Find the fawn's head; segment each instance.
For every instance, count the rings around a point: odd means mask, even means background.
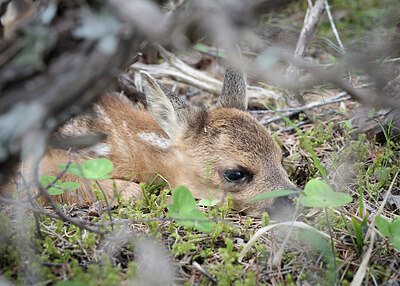
[[[166,178],[172,181],[174,185],[184,185],[188,187],[196,198],[208,198],[217,199],[223,202],[228,194],[232,194],[234,208],[238,210],[244,210],[247,214],[260,215],[264,210],[275,216],[287,215],[293,211],[293,201],[287,197],[267,200],[250,204],[245,203],[252,198],[268,191],[285,189],[299,190],[288,178],[286,173],[282,166],[282,151],[267,130],[252,116],[244,111],[247,107],[246,86],[242,75],[232,69],[228,69],[225,75],[223,89],[216,108],[207,110],[193,106],[183,101],[173,93],[146,73],[141,74],[146,83],[146,98],[151,112],[155,120],[171,139],[180,159],[176,167],[174,178]]]

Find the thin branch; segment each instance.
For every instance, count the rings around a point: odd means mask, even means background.
[[[305,17],[302,29],[299,36],[295,51],[295,57],[304,57],[306,49],[314,32],[324,8],[324,4],[325,0],[317,0],[313,7],[310,7],[308,12]],[[286,101],[289,107],[296,107],[300,105],[303,101],[298,91],[288,89],[285,96]],[[287,69],[287,76],[290,81],[297,83],[299,78],[300,71],[299,68],[292,64],[291,63]]]
[[[289,111],[284,112],[283,115],[287,117],[289,117],[296,114],[310,109],[329,104],[345,101],[351,99],[351,98],[352,97],[348,96],[347,92],[344,92],[340,93],[334,97],[330,98],[330,99],[317,102],[314,102],[304,106],[298,108],[294,108]],[[269,119],[261,121],[260,122],[262,125],[266,125],[272,122],[276,121],[281,120],[281,116],[276,116]]]

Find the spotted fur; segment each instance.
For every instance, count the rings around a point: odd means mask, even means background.
[[[152,182],[156,172],[162,174],[168,181],[172,187],[183,185],[188,187],[196,198],[212,197],[224,203],[229,193],[233,196],[234,208],[258,215],[265,211],[273,212],[277,210],[292,209],[292,202],[287,198],[271,200],[249,204],[245,203],[252,197],[271,190],[288,189],[297,190],[296,186],[290,182],[281,164],[282,157],[280,149],[265,127],[259,124],[255,118],[243,110],[247,107],[245,82],[242,75],[232,69],[228,69],[224,83],[223,91],[217,107],[209,110],[191,106],[146,73],[141,73],[146,87],[146,97],[150,111],[141,111],[121,96],[105,95],[94,105],[90,114],[73,119],[59,130],[59,136],[81,135],[105,131],[108,135],[106,140],[91,147],[73,152],[73,159],[79,162],[90,158],[105,157],[114,163],[113,179],[100,182],[108,197],[112,196],[113,190],[110,182],[115,181],[118,188],[123,188],[127,183],[127,175],[137,174],[133,183],[129,184],[123,193],[125,197],[134,199],[141,198],[142,194],[137,182]],[[41,165],[40,173],[58,175],[57,164],[66,162],[66,151],[53,149],[48,152]],[[81,182],[82,187],[73,195],[66,193],[57,197],[58,202],[75,203],[90,203],[93,199],[89,186]],[[227,180],[227,170],[239,170],[244,180],[231,182]],[[67,174],[62,180],[67,181],[76,179]]]

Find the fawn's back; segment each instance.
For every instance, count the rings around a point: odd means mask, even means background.
[[[249,204],[245,202],[255,196],[268,191],[283,189],[298,190],[296,186],[290,182],[281,164],[282,157],[281,150],[267,130],[254,119],[251,115],[244,111],[247,107],[246,86],[242,75],[229,68],[225,75],[223,90],[216,108],[209,110],[193,106],[182,100],[160,83],[147,74],[142,72],[142,77],[146,84],[146,95],[149,111],[138,110],[129,100],[122,96],[105,95],[93,106],[91,115],[83,115],[71,120],[59,130],[58,136],[72,136],[104,132],[109,135],[105,141],[85,149],[73,150],[70,157],[77,162],[92,158],[105,157],[113,162],[112,180],[101,181],[101,185],[107,195],[112,196],[113,190],[111,182],[115,183],[118,189],[124,188],[123,197],[141,198],[142,194],[137,182],[151,182],[157,172],[167,179],[172,187],[183,185],[189,188],[196,198],[210,198],[225,202],[227,195],[232,194],[235,209],[244,209],[246,213],[259,215],[264,211],[285,213],[292,208],[292,202],[287,197]],[[40,174],[58,175],[57,164],[66,163],[66,150],[51,149],[40,164]],[[72,203],[90,203],[93,199],[89,185],[80,182],[82,187],[71,193],[67,192],[55,197],[59,202]],[[133,183],[127,183],[126,175],[138,173]],[[76,178],[69,178],[67,173],[62,181],[76,181]]]

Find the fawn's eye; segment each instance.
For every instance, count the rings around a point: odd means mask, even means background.
[[[223,174],[223,177],[229,182],[235,183],[239,183],[250,180],[252,177],[248,171],[243,168],[238,168],[240,169],[230,169],[226,170]]]

